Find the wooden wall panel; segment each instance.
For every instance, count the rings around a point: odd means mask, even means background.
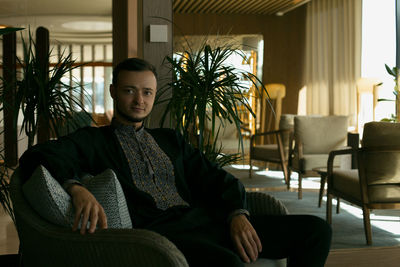
[[[142,46],[141,48],[142,40],[141,38],[142,34],[141,27],[142,17],[141,6],[142,0],[112,0],[112,10],[113,28],[112,32],[113,36],[113,64],[114,66],[123,60],[129,57],[142,57]]]
[[[172,56],[173,46],[172,9],[172,0],[153,0],[151,1],[143,1],[143,23],[142,27],[143,31],[143,58],[153,64],[157,68],[158,76],[158,88],[162,88],[164,85],[172,80],[172,73],[163,65],[163,61],[166,55]],[[150,42],[150,25],[168,25],[168,35],[167,33],[168,42]],[[159,127],[159,122],[164,111],[166,103],[165,105],[155,105],[151,114],[151,116],[147,123],[147,127],[154,128]]]
[[[172,22],[172,0],[154,0],[152,1],[143,1],[143,58],[147,60],[153,64],[157,68],[159,76],[159,82],[163,83],[163,79],[169,70],[165,70],[162,63],[166,55],[172,56],[173,33]],[[150,42],[150,25],[167,25],[168,29],[168,42]],[[160,83],[159,86],[163,86]]]
[[[154,0],[150,1],[140,0],[113,0],[113,64],[114,66],[121,61],[129,57],[137,57],[145,59],[157,68],[158,76],[158,88],[162,87],[166,82],[170,81],[172,77],[165,68],[162,63],[166,55],[172,55],[172,38],[173,34],[172,23],[172,0]],[[150,33],[149,29],[151,24],[158,25],[168,25],[168,42],[151,42],[149,37]],[[154,106],[150,119],[147,120],[147,126],[151,128],[158,127],[163,110],[163,106]]]
[[[182,14],[195,13],[207,13],[230,14],[254,14],[271,15],[278,12],[285,13],[310,1],[311,0],[203,0],[199,1],[187,0],[174,0],[173,8],[174,12]]]

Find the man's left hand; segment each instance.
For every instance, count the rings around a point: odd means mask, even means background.
[[[258,253],[262,251],[262,247],[261,242],[255,230],[245,215],[241,214],[243,215],[238,215],[233,217],[231,221],[230,228],[230,232],[232,240],[237,251],[242,260],[248,263],[251,261],[256,261],[258,257]]]

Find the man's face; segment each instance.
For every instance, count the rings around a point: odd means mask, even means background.
[[[118,121],[122,123],[139,127],[142,125],[144,119],[148,116],[152,109],[154,103],[156,92],[157,82],[154,74],[150,71],[129,71],[123,70],[119,73],[118,78],[117,85],[110,85],[110,93],[116,104],[115,116]]]

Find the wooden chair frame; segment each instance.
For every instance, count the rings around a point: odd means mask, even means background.
[[[330,225],[332,221],[332,197],[335,196],[342,198],[361,207],[363,211],[363,219],[367,245],[372,245],[372,233],[370,219],[370,209],[400,209],[400,202],[370,202],[368,195],[368,187],[366,177],[366,170],[364,160],[366,154],[371,153],[400,152],[400,146],[383,146],[381,147],[373,147],[354,149],[337,150],[330,152],[328,162],[328,173],[327,177],[328,183],[327,201],[326,218],[327,221]],[[358,165],[359,181],[361,197],[361,200],[355,197],[337,190],[333,188],[333,163],[334,157],[342,154],[352,154],[357,157]],[[337,211],[339,210],[339,206],[337,206]]]
[[[293,130],[288,129],[283,130],[278,130],[260,133],[255,134],[251,136],[250,145],[250,157],[249,162],[250,166],[249,173],[249,179],[252,175],[252,160],[258,160],[267,162],[278,163],[281,167],[284,175],[284,179],[288,189],[290,188],[290,169],[288,165],[289,159],[289,155],[287,158],[285,154],[285,149],[282,141],[282,137],[284,133],[289,133],[289,139],[292,139]],[[254,147],[256,146],[255,142],[257,137],[264,136],[269,136],[271,135],[275,136],[277,143],[277,147],[279,155],[279,158],[268,158],[267,160],[264,158],[262,159],[254,157]],[[292,143],[289,141],[289,145]],[[289,149],[290,151],[290,146]]]
[[[295,139],[293,133],[290,137],[289,148],[289,159],[288,166],[290,166],[290,171],[292,171],[292,166],[293,166],[292,162],[293,158],[295,152],[297,152],[298,156],[299,159],[303,158],[303,145],[301,141],[297,139]],[[320,176],[320,173],[317,172],[313,170],[303,170],[299,169],[293,169],[294,172],[295,170],[298,174],[298,199],[302,199],[302,179],[305,177],[316,176]],[[347,135],[347,146],[352,147],[358,146],[358,140],[357,138],[357,144],[353,144],[354,142],[354,138],[353,136],[350,140],[350,135],[355,135],[353,134],[348,132]],[[325,183],[321,178],[321,183]],[[324,185],[321,184],[322,189]],[[353,167],[353,162],[352,165]],[[358,137],[358,133],[357,136]]]
[[[289,150],[289,161],[288,166],[293,166],[292,161],[293,156],[295,151],[297,151],[297,152],[299,159],[303,158],[303,145],[301,141],[297,139],[292,138],[291,143],[289,147],[294,149]],[[298,199],[302,199],[302,191],[303,193],[302,186],[302,180],[304,177],[317,176],[319,177],[320,175],[319,173],[313,170],[307,170],[295,169],[295,170],[298,174]]]

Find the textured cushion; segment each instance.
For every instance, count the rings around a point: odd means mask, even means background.
[[[396,184],[398,185],[376,185],[370,186],[368,187],[368,191],[369,201],[372,202],[400,202],[400,184]]]
[[[333,189],[337,190],[346,194],[350,195],[359,200],[361,200],[360,188],[359,181],[358,170],[356,169],[353,169],[349,170],[333,170],[333,176],[332,181]]]
[[[32,206],[42,217],[55,224],[62,226],[71,226],[74,212],[70,196],[50,174],[45,167],[40,165],[34,172],[29,180],[24,184],[22,188],[24,195]]]
[[[400,151],[395,151],[391,152],[385,151],[381,151],[377,152],[370,152],[364,153],[363,160],[364,161],[363,165],[365,168],[366,180],[368,185],[389,184],[400,184],[400,168],[398,167],[400,163]]]
[[[72,226],[74,218],[74,209],[69,195],[55,179],[51,175],[46,168],[40,165],[34,172],[29,180],[24,184],[22,189],[25,196],[34,209],[44,218],[53,223],[58,225],[68,227]],[[124,194],[115,174],[112,170],[108,169],[102,173],[95,176],[88,176],[84,179],[83,183],[88,190],[94,195],[97,200],[103,207],[105,211],[109,228],[132,228],[132,223],[129,214]]]
[[[247,200],[247,206],[250,213],[255,216],[260,215],[266,214],[275,215],[285,215],[289,213],[287,209],[281,201],[270,195],[265,193],[257,192],[246,192]]]
[[[400,123],[380,122],[369,122],[364,125],[364,129],[363,133],[362,144],[363,147],[386,146],[400,145]]]
[[[295,139],[300,141],[303,145],[303,154],[327,154],[331,151],[346,145],[348,122],[348,116],[296,116],[294,119],[294,125]]]
[[[352,196],[361,201],[359,178],[358,170],[333,170],[333,187],[334,189]],[[370,203],[399,202],[400,200],[400,184],[387,184],[385,185],[373,185],[368,187],[368,197]]]
[[[264,160],[273,159],[280,160],[280,158],[278,150],[278,145],[276,144],[271,144],[267,145],[258,145],[251,148],[251,154],[252,152],[251,158],[257,160]],[[287,153],[289,152],[285,151],[285,155],[287,155]]]
[[[367,151],[363,153],[363,158],[366,176],[367,185],[388,185],[390,184],[400,186],[400,168],[396,167],[400,164],[400,151]],[[387,147],[398,146],[400,145],[400,123],[378,122],[370,122],[365,124],[364,128],[362,144],[364,148],[369,148],[387,146]],[[382,187],[378,187],[370,190],[377,190]]]

